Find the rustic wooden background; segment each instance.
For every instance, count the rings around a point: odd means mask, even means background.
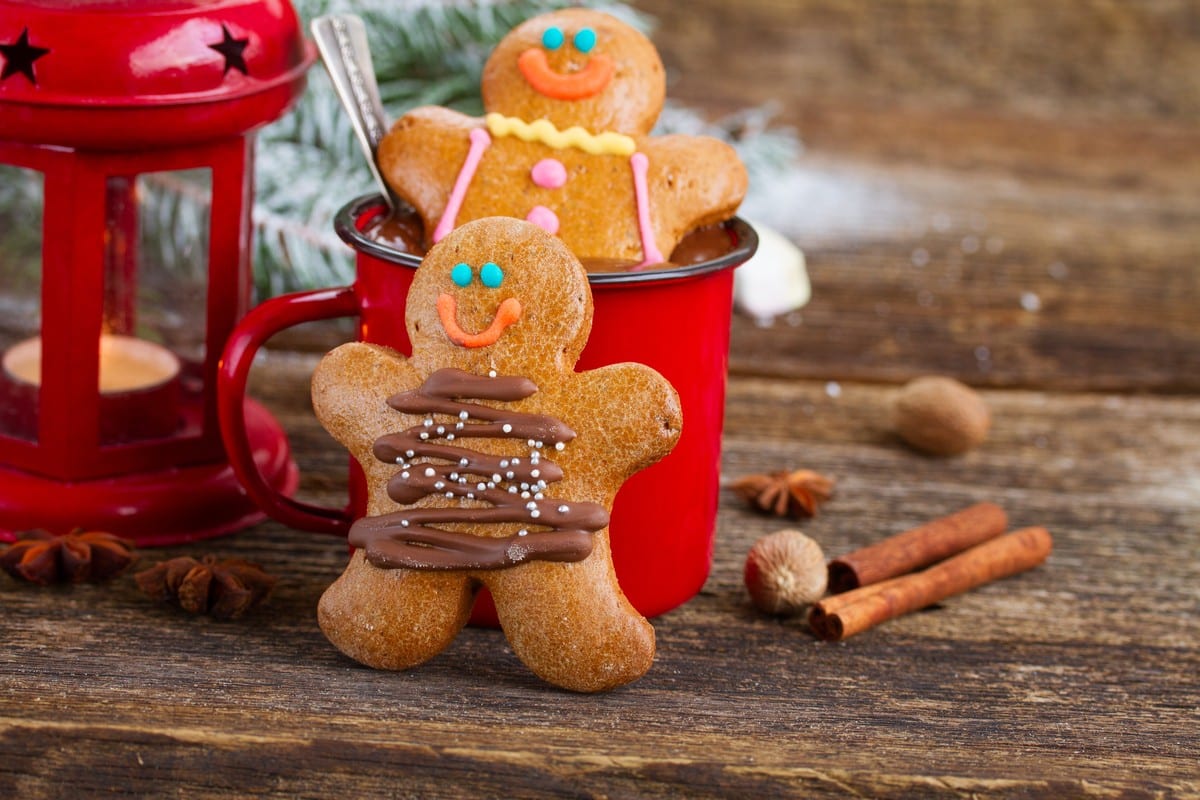
[[[815,298],[801,312],[769,323],[735,318],[724,457],[726,476],[804,465],[838,478],[837,494],[821,516],[803,526],[832,556],[985,498],[1005,506],[1014,525],[1046,525],[1057,547],[1045,566],[834,645],[815,642],[800,622],[769,619],[752,610],[741,587],[741,564],[752,541],[784,524],[749,512],[723,493],[715,566],[701,595],[657,620],[659,658],[643,681],[602,697],[563,696],[530,678],[496,631],[471,629],[435,662],[399,676],[362,669],[331,650],[314,623],[314,603],[345,561],[339,543],[267,522],[239,536],[151,555],[218,553],[249,557],[282,577],[271,603],[237,624],[192,618],[144,602],[130,582],[35,591],[0,577],[0,796],[527,797],[1200,797],[1200,55],[1200,4],[1183,0],[1042,2],[1031,0],[753,0],[744,3],[641,1],[661,22],[656,38],[670,69],[672,97],[718,114],[769,100],[806,143],[785,229],[807,252]],[[980,386],[996,420],[988,443],[962,459],[931,459],[909,452],[886,428],[889,396],[907,378],[932,371]],[[315,354],[274,350],[255,373],[256,390],[290,430],[307,498],[336,503],[344,488],[345,458],[313,421],[306,394]]]

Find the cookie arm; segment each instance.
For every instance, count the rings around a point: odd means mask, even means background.
[[[636,472],[660,460],[673,449],[681,433],[683,421],[678,395],[669,382],[653,369],[641,364],[625,363],[606,366],[577,375],[571,391],[579,396],[581,405],[596,415],[592,421],[579,421],[577,430],[594,430],[608,441],[605,469],[609,477],[622,482]]]
[[[387,405],[387,400],[392,394],[419,386],[420,378],[405,356],[385,347],[361,343],[349,343],[336,348],[324,357],[315,370],[312,379],[312,395],[313,407],[320,422],[332,436],[349,450],[366,472],[369,480],[385,483],[390,476],[391,467],[375,459],[372,452],[373,442],[380,436],[404,427],[402,417]]]
[[[732,146],[712,137],[674,134],[643,139],[638,147],[647,159],[647,178],[650,214],[654,232],[663,250],[672,249],[681,237],[694,228],[718,222],[733,216],[745,196],[748,186],[748,176],[745,168]]]
[[[471,131],[482,127],[480,119],[439,107],[422,107],[409,112],[396,121],[379,145],[378,160],[380,169],[385,179],[398,196],[413,207],[424,220],[427,242],[431,242],[434,227],[445,211],[461,168],[469,153]]]

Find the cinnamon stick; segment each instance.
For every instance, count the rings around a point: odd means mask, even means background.
[[[952,514],[932,521],[836,559],[829,563],[828,585],[830,593],[837,594],[909,573],[1000,535],[1007,527],[1006,513],[994,503],[982,502]]]
[[[1044,528],[1030,526],[980,544],[920,572],[895,578],[829,597],[814,605],[809,616],[810,627],[818,638],[826,640],[841,640],[911,611],[923,608],[986,583],[1025,571],[1043,562],[1052,550],[1052,538]]]

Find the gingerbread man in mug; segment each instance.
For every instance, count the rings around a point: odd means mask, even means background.
[[[484,68],[481,86],[486,115],[482,120],[439,107],[417,108],[399,119],[380,145],[378,158],[387,182],[423,217],[428,245],[437,242],[457,226],[477,218],[499,215],[523,218],[556,235],[590,268],[619,261],[636,270],[666,261],[680,238],[690,230],[732,217],[747,188],[746,170],[731,147],[713,138],[678,135],[649,136],[665,98],[664,68],[652,43],[638,31],[609,15],[582,9],[568,9],[533,18],[511,31],[495,49]]]

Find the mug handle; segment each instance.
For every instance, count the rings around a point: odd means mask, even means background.
[[[348,508],[328,508],[298,501],[279,492],[263,478],[249,448],[244,409],[246,385],[255,354],[271,335],[300,323],[358,315],[358,298],[352,286],[294,293],[269,299],[256,307],[239,322],[227,343],[218,370],[217,402],[221,434],[232,469],[250,497],[266,514],[283,523],[299,529],[344,536],[348,534],[353,519]]]

